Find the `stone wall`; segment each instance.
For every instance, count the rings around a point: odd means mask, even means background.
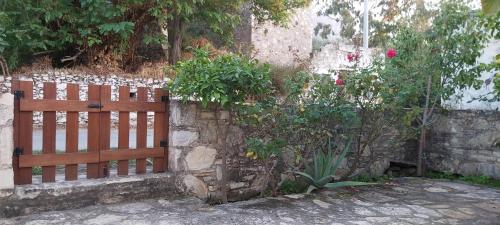
[[[430,140],[428,149],[430,153],[427,155],[428,168],[441,171],[446,171],[466,175],[485,175],[500,179],[500,111],[480,111],[454,110],[448,112],[435,115],[435,123],[429,136]]]
[[[149,78],[133,78],[115,75],[102,76],[78,73],[62,70],[54,70],[43,73],[38,73],[26,75],[19,75],[15,77],[16,79],[33,81],[34,83],[33,87],[34,91],[33,97],[36,99],[43,99],[43,82],[55,82],[57,86],[57,99],[66,99],[66,85],[70,83],[80,84],[80,99],[83,100],[87,99],[88,84],[110,85],[112,90],[111,99],[114,101],[118,100],[118,92],[119,86],[129,86],[131,91],[132,92],[136,92],[138,87],[148,87],[150,90],[150,101],[153,101],[151,94],[155,88],[162,88],[165,82],[168,78],[161,80]],[[7,77],[0,80],[0,93],[10,93],[12,77]],[[41,112],[34,112],[34,119],[33,121],[35,128],[41,128],[43,119]],[[64,126],[66,117],[64,112],[57,112],[57,126]],[[80,113],[80,127],[87,127],[87,113]],[[118,123],[118,112],[111,112],[111,124],[115,127]],[[136,114],[132,112],[130,117],[132,126],[136,126]],[[153,121],[153,114],[149,112],[148,121],[149,127],[152,127]]]
[[[225,111],[216,112],[216,108],[212,106],[205,109],[197,102],[181,103],[172,99],[170,108],[171,114],[170,118],[169,151],[169,170],[177,174],[177,181],[184,191],[191,193],[203,199],[217,199],[218,183],[221,179],[222,157],[221,152],[225,138],[221,134],[223,129],[227,129],[227,148],[228,182],[230,189],[228,193],[229,200],[236,200],[258,194],[262,187],[262,168],[252,160],[245,157],[242,147],[244,140],[244,131],[238,127],[234,126],[228,127],[229,112]]]
[[[313,31],[314,26],[311,18],[312,8],[308,7],[296,10],[291,16],[286,26],[280,26],[276,25],[271,22],[266,22],[259,24],[257,20],[251,15],[249,6],[248,5],[243,8],[241,26],[236,30],[235,35],[237,44],[242,52],[246,53],[263,62],[272,64],[272,65],[285,67],[290,66],[298,66],[311,59]]]
[[[5,190],[14,189],[12,163],[12,153],[14,149],[13,136],[13,113],[14,111],[13,106],[14,98],[12,94],[8,93],[0,94],[0,190]],[[5,194],[4,191],[0,191],[0,198]]]

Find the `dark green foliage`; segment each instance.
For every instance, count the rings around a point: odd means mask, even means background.
[[[496,179],[486,176],[465,176],[463,175],[446,172],[429,171],[426,173],[426,177],[434,179],[440,179],[457,180],[465,182],[471,184],[475,184],[482,185],[495,188],[500,188],[500,180]]]
[[[128,8],[135,4],[142,4],[140,0],[121,1],[117,3],[101,0],[82,0],[78,1],[62,0],[57,1],[49,0],[40,1],[28,0],[15,0],[11,1],[1,1],[0,6],[0,29],[4,35],[0,36],[0,55],[4,55],[7,59],[9,65],[12,69],[35,54],[45,51],[60,51],[70,47],[77,49],[81,52],[85,52],[96,46],[104,44],[108,45],[112,42],[117,46],[125,42],[134,30],[134,22],[127,20],[125,16]]]
[[[303,182],[301,182],[297,180],[294,181],[290,180],[286,180],[280,185],[279,190],[282,194],[290,194],[301,193],[305,192],[307,188],[307,184]]]
[[[42,167],[33,167],[32,170],[32,175],[42,175]]]

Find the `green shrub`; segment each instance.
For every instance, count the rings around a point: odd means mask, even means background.
[[[172,94],[181,97],[182,101],[187,101],[191,99],[199,100],[205,108],[211,102],[216,103],[223,107],[230,107],[243,104],[248,97],[255,97],[264,96],[270,93],[271,89],[271,83],[269,75],[269,66],[259,64],[258,61],[249,59],[232,54],[218,56],[213,59],[209,57],[209,53],[202,49],[195,49],[193,59],[180,62],[175,66],[176,78],[168,87]]]

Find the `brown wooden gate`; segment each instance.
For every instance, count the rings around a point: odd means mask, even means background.
[[[119,101],[111,101],[111,87],[107,85],[88,85],[88,100],[80,100],[79,95],[80,90],[78,84],[67,84],[67,100],[56,100],[56,83],[43,83],[43,99],[33,99],[33,82],[15,80],[11,86],[15,97],[14,134],[15,148],[13,162],[15,184],[32,184],[32,167],[42,167],[42,182],[55,182],[56,176],[56,166],[64,166],[65,174],[65,180],[78,180],[78,164],[86,164],[86,178],[101,178],[109,175],[110,166],[109,161],[117,160],[117,175],[129,175],[129,160],[136,160],[135,170],[137,174],[146,173],[146,158],[152,158],[152,172],[157,173],[166,171],[168,152],[168,131],[169,103],[168,92],[162,89],[154,89],[154,102],[148,102],[148,89],[144,87],[138,88],[135,98],[131,99],[132,94],[127,86],[119,87]],[[43,111],[43,141],[41,154],[33,154],[33,111]],[[56,153],[56,112],[67,112],[66,121],[66,147],[64,153]],[[78,150],[79,112],[88,112],[88,124],[87,151]],[[118,149],[110,149],[111,117],[111,111],[119,112],[118,135]],[[137,112],[136,149],[129,149],[130,112]],[[154,127],[153,148],[147,148],[147,112],[154,112]]]

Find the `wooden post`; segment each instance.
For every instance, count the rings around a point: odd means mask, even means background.
[[[155,112],[154,117],[154,147],[161,147],[161,141],[167,141],[167,134],[168,136],[167,129],[168,129],[165,125],[165,112]],[[164,172],[166,168],[166,162],[165,158],[169,155],[167,154],[160,158],[153,158],[153,172],[155,173]],[[154,94],[155,102],[162,102],[162,96],[168,96],[165,90],[160,88],[156,88]],[[168,153],[167,150],[165,150],[165,153]]]
[[[19,141],[18,146],[23,150],[22,155],[32,155],[32,150],[33,128],[33,111],[23,111],[19,113]],[[18,177],[17,184],[32,184],[32,167],[27,167],[25,168],[19,168],[18,172],[19,176]],[[19,91],[24,91],[24,95],[21,99],[29,100],[33,99],[33,81],[20,81],[19,86]],[[22,103],[18,104],[21,105]]]

